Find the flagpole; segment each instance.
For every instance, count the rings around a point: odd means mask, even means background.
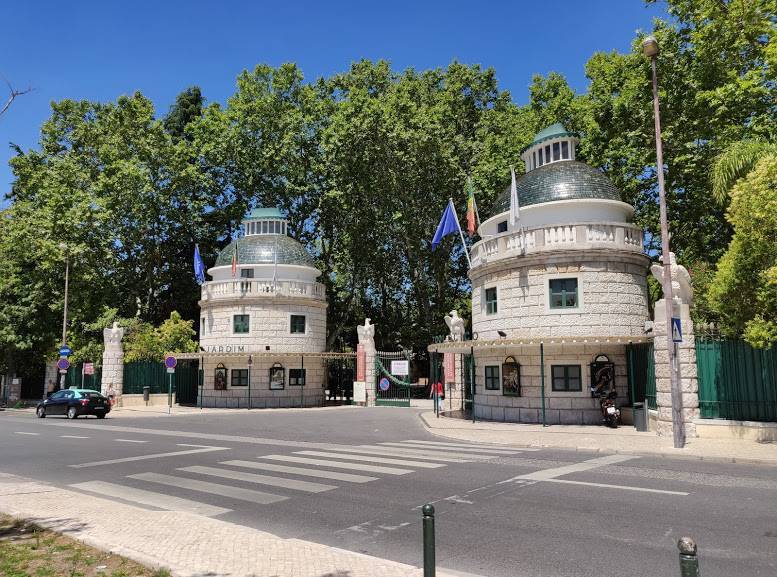
[[[453,213],[459,233],[460,233],[460,237],[468,263],[468,267],[471,268],[471,262],[468,250],[459,221],[455,207],[452,198],[449,198],[449,202],[452,209]]]
[[[476,200],[474,194],[474,188],[472,185],[472,178],[470,177],[468,178],[469,182],[469,185],[473,192],[472,196],[473,204],[477,221],[478,225],[478,229],[479,228],[481,224],[481,220],[479,216],[479,212]]]

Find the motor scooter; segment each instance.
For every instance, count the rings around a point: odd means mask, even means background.
[[[612,390],[606,393],[602,393],[600,397],[600,406],[604,423],[611,428],[617,428],[620,420],[620,410],[616,407],[615,402],[617,395],[616,390]]]

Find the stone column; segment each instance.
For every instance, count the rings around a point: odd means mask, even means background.
[[[114,397],[114,404],[119,404],[121,398],[123,387],[123,371],[124,367],[123,356],[123,346],[121,341],[124,333],[124,329],[119,327],[114,321],[113,327],[104,329],[104,350],[102,362],[101,394]]]
[[[354,381],[354,402],[358,404],[363,404],[367,406],[375,406],[375,401],[376,397],[375,390],[375,368],[376,350],[374,342],[374,325],[370,324],[370,319],[366,318],[364,325],[357,326],[357,333],[359,341],[359,345],[357,355],[357,380]],[[361,380],[360,367],[363,362],[363,378]]]
[[[693,325],[690,316],[688,304],[679,304],[681,322],[683,342],[677,345],[677,359],[680,369],[680,385],[682,401],[682,419],[686,438],[696,437],[695,420],[700,417],[699,408],[697,371]],[[669,354],[667,350],[667,330],[665,318],[665,299],[660,299],[655,305],[653,330],[654,334],[654,352],[656,387],[656,399],[658,414],[657,431],[658,435],[671,437],[673,432],[672,415],[672,404]]]
[[[366,406],[376,406],[376,393],[375,389],[376,377],[376,368],[375,364],[376,358],[376,350],[373,343],[372,347],[365,346],[364,350],[365,354],[365,382]]]

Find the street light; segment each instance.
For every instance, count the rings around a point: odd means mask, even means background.
[[[61,344],[64,346],[66,343],[67,319],[68,307],[68,298],[69,276],[69,256],[67,251],[68,247],[66,243],[59,243],[59,248],[65,253],[65,280],[64,303],[63,319],[62,338]]]
[[[647,36],[642,43],[643,54],[651,60],[654,116],[657,163],[657,172],[659,192],[660,218],[662,250],[662,261],[664,268],[662,288],[665,302],[667,347],[669,356],[672,409],[673,440],[675,448],[682,448],[685,443],[685,434],[682,417],[682,399],[680,387],[680,377],[676,345],[672,336],[672,311],[673,299],[671,279],[671,267],[663,166],[663,158],[656,61],[660,50],[657,40],[651,36]]]

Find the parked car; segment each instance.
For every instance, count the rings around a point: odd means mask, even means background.
[[[83,389],[69,389],[56,392],[46,399],[38,403],[36,413],[39,418],[44,418],[51,415],[64,415],[70,419],[74,419],[81,415],[93,415],[101,419],[110,411],[111,407],[109,400],[98,391]]]

